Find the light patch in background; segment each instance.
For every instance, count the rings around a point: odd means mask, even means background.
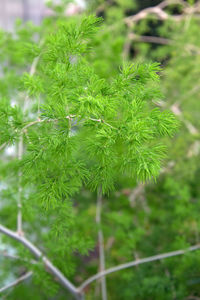
[[[86,4],[84,0],[75,0],[68,3],[71,4],[69,3],[74,4],[78,4],[78,6],[80,6],[83,10],[86,6]],[[55,0],[52,2],[56,5],[58,5],[62,3],[62,1],[60,0]],[[50,1],[48,0],[43,1],[46,3],[47,3]]]
[[[16,149],[14,145],[7,147],[5,151],[8,156],[12,156],[15,155],[16,151]]]
[[[15,107],[17,105],[17,101],[13,99],[12,99],[10,103],[11,107]]]
[[[76,3],[83,9],[87,8],[86,7],[86,4],[84,0],[75,0],[75,4]]]

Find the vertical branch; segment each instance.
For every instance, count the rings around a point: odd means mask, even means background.
[[[128,31],[124,45],[122,55],[123,62],[124,61],[126,62],[128,60],[131,48],[132,41],[131,40],[129,37],[129,36],[131,32],[131,28],[129,28]]]
[[[22,190],[21,181],[22,173],[19,169],[18,176],[18,193],[17,206],[18,210],[17,217],[17,230],[18,234],[22,236],[23,234],[22,214]],[[23,140],[23,133],[21,133],[19,140],[17,154],[19,162],[22,158],[24,145]],[[34,75],[40,56],[40,55],[34,59],[30,68],[29,74],[32,75]],[[26,110],[28,107],[29,102],[29,98],[28,93],[25,97],[23,107],[23,111],[27,111]],[[39,99],[38,101],[38,112],[39,110]],[[41,45],[43,41],[39,44]]]
[[[39,119],[40,111],[40,96],[38,94],[38,103],[37,107],[38,105],[37,110],[38,117]]]
[[[18,194],[17,205],[18,209],[17,218],[17,231],[19,235],[23,235],[22,222],[22,193],[21,180],[22,174],[21,170],[19,170],[18,175]],[[23,136],[21,133],[18,145],[18,160],[20,160],[22,159],[23,149]]]
[[[34,59],[30,68],[29,74],[32,75],[34,75],[35,71],[36,73],[36,68],[40,58],[40,54],[39,56],[35,57],[35,59]],[[28,93],[25,97],[24,104],[24,110],[25,112],[28,108],[29,102],[29,97]],[[43,44],[43,40],[42,40],[39,45],[41,46]],[[38,107],[39,105],[39,98],[38,100]]]
[[[100,268],[100,272],[103,272],[105,269],[105,263],[104,244],[104,238],[102,230],[100,227],[101,225],[101,220],[102,202],[102,189],[103,188],[99,187],[97,198],[96,215],[96,222],[99,228],[98,229],[98,235],[99,253],[99,258]],[[106,280],[105,276],[102,276],[101,280],[101,284],[102,300],[107,300]]]

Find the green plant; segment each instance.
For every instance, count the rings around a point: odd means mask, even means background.
[[[4,152],[4,161],[1,165],[2,180],[4,187],[1,192],[3,201],[0,221],[6,226],[1,225],[0,231],[16,240],[11,245],[23,258],[15,261],[15,272],[21,263],[35,274],[35,282],[43,286],[45,292],[40,295],[36,292],[38,299],[48,297],[47,292],[54,293],[58,291],[57,283],[50,288],[49,282],[50,278],[44,271],[45,268],[56,277],[58,281],[80,300],[84,293],[69,282],[75,272],[75,266],[82,270],[84,261],[78,266],[78,255],[84,255],[94,248],[97,230],[99,238],[100,259],[103,264],[103,239],[101,219],[102,195],[107,195],[115,189],[119,174],[143,182],[158,177],[161,163],[167,151],[161,137],[173,135],[178,124],[172,113],[155,108],[154,101],[160,98],[159,79],[160,66],[156,63],[148,64],[124,64],[118,74],[110,79],[99,77],[94,66],[88,60],[93,51],[93,39],[102,20],[91,15],[80,20],[74,19],[67,21],[61,18],[45,21],[43,28],[37,28],[31,25],[25,30],[20,27],[16,40],[2,32],[2,48],[5,65],[3,72],[5,76],[1,81],[2,91],[0,112],[1,144],[1,151],[9,145],[13,145],[17,153],[11,158]],[[87,204],[83,205],[78,197],[84,198],[84,193],[95,194],[98,190],[96,227],[93,220],[94,213],[90,214]],[[25,233],[46,252],[56,267],[32,244],[24,237]],[[31,262],[29,253],[24,250],[21,244],[30,250],[39,262]],[[27,61],[30,62],[30,58],[34,60],[29,72],[24,72]],[[35,31],[42,37],[39,44],[34,41]],[[8,52],[6,46],[8,41],[13,47],[13,52]],[[110,217],[120,223],[120,219],[111,212]],[[17,214],[17,233],[6,228],[15,228]],[[130,226],[128,221],[122,220],[123,227]],[[102,292],[105,292],[105,287],[102,279]],[[139,241],[143,232],[138,232]],[[8,242],[6,236],[4,242]]]

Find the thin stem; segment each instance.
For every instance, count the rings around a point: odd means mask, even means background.
[[[27,280],[29,278],[33,275],[33,272],[29,272],[24,275],[20,277],[13,282],[9,284],[2,288],[0,288],[0,293],[2,293],[8,289],[13,287],[17,285],[23,281]]]
[[[0,256],[2,256],[6,258],[17,260],[27,262],[33,264],[39,263],[35,260],[31,259],[32,260],[25,259],[19,256],[13,255],[4,251],[0,251]]]
[[[153,256],[137,260],[133,261],[110,268],[102,272],[97,273],[96,275],[92,276],[82,283],[82,284],[79,288],[80,291],[84,290],[83,289],[94,281],[107,275],[112,273],[135,266],[146,263],[159,260],[164,259],[171,257],[182,255],[188,252],[195,251],[200,249],[200,244],[198,244],[193,246],[192,246],[185,250],[179,250]]]
[[[35,57],[31,65],[29,73],[31,76],[35,74],[36,70],[40,57],[40,55],[36,57]],[[29,103],[29,96],[27,93],[24,101],[24,110],[26,111],[28,107]],[[42,39],[39,44],[41,47],[44,41]]]
[[[22,190],[21,183],[22,173],[19,169],[18,176],[18,194],[17,205],[18,209],[17,216],[17,231],[19,235],[23,235],[22,213]],[[18,159],[20,160],[22,159],[23,151],[23,146],[24,148],[23,141],[23,131],[20,136],[20,137],[18,145]],[[29,73],[30,75],[34,75],[37,65],[39,61],[40,55],[34,59],[31,65]],[[24,100],[23,110],[25,111],[27,109],[29,98],[28,94],[27,94]],[[41,45],[43,42],[43,41],[39,44]]]
[[[102,202],[102,188],[100,187],[98,191],[97,199],[96,214],[96,222],[99,228],[98,231],[98,238],[99,250],[99,254],[100,272],[104,272],[105,268],[105,262],[104,243],[104,238],[103,233],[101,227],[101,220]],[[101,286],[102,298],[103,300],[107,300],[106,280],[106,279],[103,275],[101,278]]]
[[[125,62],[126,61],[128,60],[131,47],[131,38],[130,40],[129,36],[131,33],[131,28],[129,28],[128,31],[124,45],[122,53],[122,58]]]
[[[134,41],[139,42],[151,43],[167,45],[167,44],[171,44],[175,41],[169,39],[155,36],[145,36],[137,35],[133,33],[130,33],[128,36],[129,39]]]
[[[17,216],[17,231],[19,235],[23,235],[22,222],[22,193],[21,180],[22,174],[20,170],[19,169],[18,176],[18,194],[17,205],[18,209]],[[21,133],[18,145],[18,159],[20,160],[22,159],[23,149],[23,136]]]
[[[2,225],[0,225],[0,232],[16,240],[25,246],[36,258],[41,260],[44,263],[46,271],[53,275],[54,278],[66,289],[71,292],[72,296],[73,294],[76,299],[81,299],[82,295],[76,287],[62,274],[60,270],[55,267],[47,257],[43,256],[43,253],[34,245],[27,239],[25,237],[21,236],[5,227]]]
[[[40,96],[38,96],[38,103],[37,107],[38,105],[37,110],[37,114],[39,117],[40,111]]]
[[[60,120],[58,119],[42,119],[42,121],[39,117],[37,120],[33,121],[32,121],[24,126],[22,129],[22,133],[26,131],[25,130],[34,125],[39,123],[48,122],[46,123],[53,122],[57,122]],[[89,118],[85,120],[90,120],[96,122],[103,123],[111,128],[116,129],[118,128],[113,127],[113,126],[106,122],[102,119],[99,119]],[[77,117],[79,116],[73,115],[68,115],[70,116],[66,116],[63,118],[71,120],[72,119]]]

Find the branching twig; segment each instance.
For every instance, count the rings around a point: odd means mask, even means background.
[[[33,272],[29,272],[24,275],[20,277],[13,282],[1,288],[0,289],[0,293],[2,293],[8,289],[13,287],[17,285],[23,281],[24,281],[32,276]]]
[[[188,252],[194,251],[200,249],[200,244],[198,244],[193,246],[192,246],[185,250],[179,250],[153,256],[141,259],[127,263],[114,267],[108,269],[103,272],[100,272],[84,281],[79,288],[80,291],[84,290],[83,289],[94,281],[107,275],[112,273],[135,266],[146,263],[159,260],[164,259],[171,257],[182,255]]]
[[[25,125],[22,129],[22,133],[26,132],[26,128],[27,129],[32,126],[36,124],[41,123],[48,122],[46,123],[53,122],[57,122],[62,119],[42,119],[38,118],[38,120],[33,121]],[[95,122],[102,123],[110,127],[110,128],[117,129],[102,119],[99,119],[89,118],[87,119]],[[70,116],[66,116],[65,119],[70,119],[70,120],[77,117],[76,115],[68,115]]]
[[[153,6],[155,7],[149,7],[142,10],[138,13],[132,16],[125,18],[125,22],[130,26],[134,23],[137,23],[138,21],[147,17],[147,15],[152,14],[156,15],[158,19],[163,20],[164,20],[168,19],[170,15],[168,14],[164,11],[158,6]]]
[[[134,23],[136,23],[140,20],[145,18],[149,15],[151,14],[155,15],[158,19],[163,20],[163,21],[171,18],[172,19],[176,21],[178,21],[184,18],[185,16],[186,15],[200,11],[199,10],[199,6],[197,5],[191,8],[184,1],[180,0],[172,0],[170,1],[166,0],[157,5],[153,7],[149,7],[142,10],[136,14],[125,18],[125,23],[129,26],[130,26]],[[172,4],[180,4],[184,7],[182,15],[171,15],[168,13],[164,11],[164,8]]]
[[[56,268],[47,257],[43,256],[42,252],[34,245],[28,240],[25,237],[21,236],[14,232],[8,229],[2,225],[0,225],[0,232],[16,240],[22,244],[38,259],[42,260],[46,268],[45,269],[56,278],[56,279],[63,287],[69,291],[74,295],[76,299],[81,299],[82,295],[83,294],[80,294],[77,288],[61,273],[61,271]]]
[[[53,275],[59,281],[62,286],[68,290],[78,299],[83,299],[83,296],[82,292],[84,288],[94,281],[114,272],[115,272],[135,266],[146,263],[172,257],[182,255],[188,252],[194,251],[200,249],[200,244],[192,246],[187,249],[183,250],[179,250],[153,256],[133,261],[114,267],[108,269],[104,271],[100,272],[84,281],[78,289],[56,268],[45,256],[43,256],[41,251],[28,240],[24,237],[20,236],[16,233],[8,229],[2,225],[0,225],[0,232],[14,239],[23,244],[26,248],[30,250],[37,259],[41,259],[45,266],[47,271]]]

